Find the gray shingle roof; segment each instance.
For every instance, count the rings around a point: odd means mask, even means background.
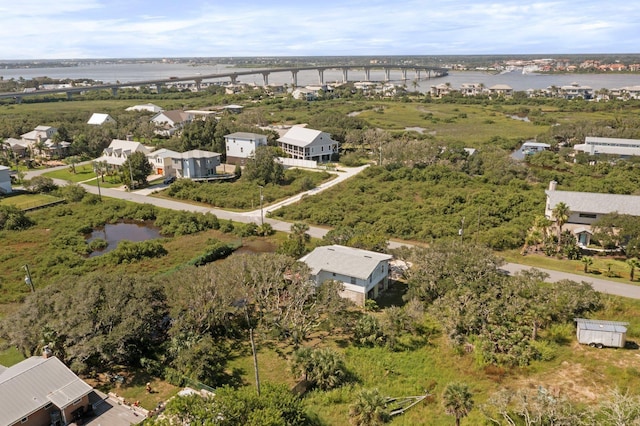
[[[569,191],[553,191],[547,190],[548,204],[552,210],[558,202],[563,202],[569,206],[570,211],[601,214],[606,214],[616,212],[636,216],[640,216],[640,196],[602,193],[577,192]]]
[[[367,279],[379,264],[381,261],[390,260],[393,256],[385,254],[354,248],[336,245],[318,247],[308,254],[299,260],[305,263],[310,267],[312,275],[316,275],[321,271],[331,272],[362,279]]]
[[[0,424],[11,424],[35,412],[51,402],[62,409],[92,391],[92,387],[81,380],[57,358],[31,357],[7,369],[0,373]]]

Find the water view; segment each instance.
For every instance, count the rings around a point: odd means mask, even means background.
[[[102,228],[94,230],[87,239],[87,244],[95,240],[101,239],[107,242],[107,246],[105,248],[92,252],[89,257],[98,256],[109,252],[117,247],[119,242],[125,240],[133,242],[139,242],[162,237],[158,228],[146,223],[130,223],[121,222],[114,224],[105,224]]]
[[[237,68],[232,65],[224,64],[195,66],[185,63],[112,63],[86,64],[73,67],[34,68],[10,68],[0,69],[0,76],[5,79],[31,79],[45,76],[55,79],[91,79],[106,83],[133,82],[174,77],[192,77],[230,72],[235,71],[240,72],[253,70],[246,68]],[[415,90],[427,92],[433,84],[450,83],[453,88],[457,88],[464,83],[482,83],[489,87],[496,84],[507,84],[517,91],[523,91],[529,89],[544,89],[550,86],[560,86],[569,85],[574,82],[597,89],[604,88],[610,89],[636,85],[640,85],[640,74],[588,73],[546,74],[526,73],[517,70],[512,72],[502,73],[494,73],[479,71],[449,71],[449,75],[439,78],[419,80]],[[297,79],[299,86],[319,84],[319,73],[314,70],[299,71]],[[274,72],[269,75],[269,83],[278,85],[291,84],[292,77],[290,72]],[[324,83],[341,82],[343,77],[342,71],[337,69],[324,71]],[[259,85],[263,85],[262,74],[240,76],[239,82]],[[365,80],[364,71],[355,69],[348,72],[348,81],[361,81]],[[370,77],[372,81],[383,81],[385,77],[384,70],[371,70]],[[392,70],[390,76],[392,82],[403,83],[400,70]],[[412,71],[408,71],[406,83],[410,90],[414,90],[413,81],[416,77]],[[217,80],[227,82],[228,78]]]

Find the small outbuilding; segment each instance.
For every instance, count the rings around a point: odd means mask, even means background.
[[[612,347],[623,348],[626,343],[626,337],[628,322],[623,322],[575,318],[577,325],[577,334],[578,342],[582,344],[588,344],[589,346],[601,348],[606,347]]]

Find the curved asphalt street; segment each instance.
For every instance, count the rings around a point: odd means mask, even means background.
[[[101,188],[102,196],[130,201],[138,203],[145,203],[168,209],[206,213],[211,212],[221,219],[245,223],[261,223],[261,213],[260,209],[247,212],[234,212],[203,206],[194,205],[183,202],[147,196],[154,191],[164,189],[168,185],[158,184],[149,188],[128,192],[122,189],[106,188]],[[537,269],[548,274],[548,282],[555,282],[566,279],[579,282],[583,281],[591,284],[596,291],[609,294],[632,298],[640,300],[640,286],[621,283],[593,277],[538,268]],[[338,176],[334,179],[324,183],[313,189],[299,194],[280,202],[263,206],[264,222],[269,223],[275,231],[290,232],[291,223],[268,218],[268,213],[274,211],[283,206],[295,203],[305,196],[310,196],[321,192],[359,173],[369,166],[362,166],[355,168],[341,168],[339,172],[331,172]],[[530,266],[512,263],[508,263],[502,267],[511,275],[523,270],[531,269]],[[311,226],[308,232],[313,238],[321,238],[331,229]],[[48,169],[27,172],[24,177],[28,179],[57,168]],[[98,194],[98,186],[81,184],[88,192]],[[390,248],[413,245],[399,241],[390,241]],[[59,185],[67,185],[66,181],[54,179],[55,183]],[[65,168],[70,167],[65,165],[58,168]]]

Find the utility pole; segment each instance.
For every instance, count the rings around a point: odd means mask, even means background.
[[[261,226],[265,225],[264,224],[263,205],[263,186],[259,185],[260,191],[260,208],[261,222]]]
[[[133,181],[132,169],[131,160],[131,156],[129,156],[127,160],[129,165],[130,177],[130,186],[129,190],[132,191],[133,189],[134,184]]]
[[[26,263],[23,267],[26,271],[25,283],[30,287],[31,291],[31,292],[35,292],[34,284],[33,284],[29,268],[27,264]]]
[[[101,194],[100,181],[100,177],[98,174],[98,169],[99,169],[94,163],[94,171],[96,174],[96,178],[98,190],[99,200],[102,201]]]

